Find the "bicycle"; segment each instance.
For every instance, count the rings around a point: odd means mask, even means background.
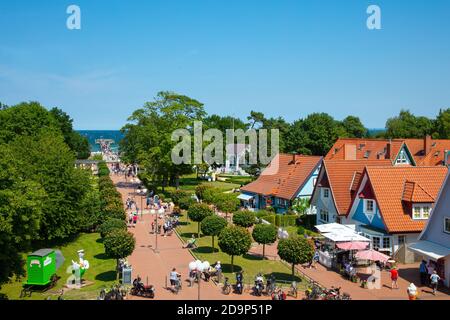
[[[229,282],[229,278],[227,277],[226,276],[224,284],[222,288],[222,293],[226,295],[229,295],[231,292],[231,286]]]
[[[293,297],[296,298],[298,297],[298,293],[297,284],[295,281],[293,281],[290,287],[290,289],[288,293],[288,295]]]

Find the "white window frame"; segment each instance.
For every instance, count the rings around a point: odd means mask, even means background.
[[[329,199],[330,197],[330,189],[328,188],[324,188],[321,190],[323,191],[322,196],[324,199]]]
[[[428,220],[431,214],[432,208],[433,207],[429,204],[423,203],[419,204],[413,204],[412,209],[412,219],[415,220]],[[427,207],[429,208],[427,217],[424,217],[424,208]],[[415,213],[416,209],[420,209],[420,216],[418,217],[415,216]]]
[[[375,200],[371,199],[364,199],[364,212],[365,214],[369,214],[374,215],[376,212],[376,204]],[[372,209],[370,212],[367,205],[369,201],[372,203]]]
[[[447,230],[446,228],[447,224],[447,220],[449,224],[449,228],[450,226],[450,217],[444,217],[444,228],[443,226],[444,233],[450,234],[450,229]]]
[[[320,209],[319,216],[320,221],[328,223],[329,221],[330,216],[328,215],[330,215],[328,211],[323,209]],[[326,215],[326,219],[323,219],[322,217],[323,213],[325,217]]]
[[[409,163],[407,154],[406,153],[404,149],[402,149],[399,154],[396,160],[396,164],[407,164]]]

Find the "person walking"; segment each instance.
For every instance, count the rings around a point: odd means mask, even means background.
[[[396,267],[394,267],[390,270],[391,280],[391,289],[394,289],[395,286],[395,289],[399,289],[397,282],[398,280],[398,271]]]
[[[425,259],[424,261],[423,259],[419,267],[419,269],[421,285],[423,286],[427,284],[427,278],[428,272]]]
[[[137,223],[138,217],[139,216],[135,213],[134,215],[133,213],[133,223],[135,229]]]
[[[438,287],[438,283],[440,279],[440,278],[435,269],[430,277],[431,286],[433,290],[433,295],[436,295],[436,292]]]

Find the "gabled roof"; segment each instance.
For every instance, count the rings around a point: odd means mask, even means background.
[[[389,160],[324,160],[323,165],[324,175],[326,175],[333,197],[338,215],[347,215],[351,206],[352,200],[352,189],[355,179],[359,180],[358,173],[363,172],[365,166],[375,165],[378,166],[392,166],[392,162]]]
[[[388,159],[395,160],[403,145],[403,139],[376,139],[354,138],[339,138],[334,144],[325,157],[324,160],[375,160]],[[388,153],[388,145],[390,142],[390,156]],[[349,159],[349,157],[354,157],[354,159]]]
[[[412,155],[415,159],[418,166],[429,166],[442,165],[445,160],[445,152],[450,150],[450,140],[436,139],[430,139],[430,149],[428,153],[429,154],[425,154],[425,148],[424,139],[405,139],[405,143],[410,151]]]
[[[424,227],[426,220],[413,220],[411,216],[411,206],[406,205],[405,200],[415,202],[430,202],[429,200],[436,198],[448,171],[447,167],[442,166],[424,167],[408,167],[402,166],[398,167],[380,167],[365,167],[365,173],[367,175],[376,199],[383,220],[386,228],[390,233],[413,232],[420,232]]]
[[[387,159],[395,161],[402,147],[406,146],[407,152],[411,155],[413,163],[418,166],[429,166],[444,165],[445,157],[446,152],[450,151],[450,140],[440,139],[432,139],[429,136],[422,139],[377,139],[355,138],[339,138],[334,144],[325,157],[324,160],[364,160]],[[426,150],[426,143],[430,144],[428,145]]]
[[[315,156],[311,156],[287,154],[278,154],[261,174],[257,180],[246,185],[241,188],[241,191],[265,195],[266,196],[274,196],[285,199],[290,200],[294,198],[296,194],[307,181],[320,164],[323,157]],[[278,170],[274,170],[278,163]]]

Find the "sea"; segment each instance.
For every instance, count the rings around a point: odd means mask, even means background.
[[[120,142],[123,138],[122,132],[118,130],[77,130],[80,134],[88,138],[89,143],[91,152],[100,152],[100,145],[94,143],[96,139],[111,139],[115,141],[111,146],[113,151],[118,151]],[[384,131],[386,129],[377,128],[373,128],[368,130],[370,135],[375,135]]]
[[[90,147],[91,152],[100,152],[100,145],[96,144],[95,141],[97,139],[111,139],[115,141],[111,146],[112,151],[118,151],[120,142],[123,138],[123,134],[118,130],[77,130],[77,132],[84,136],[88,139]]]

